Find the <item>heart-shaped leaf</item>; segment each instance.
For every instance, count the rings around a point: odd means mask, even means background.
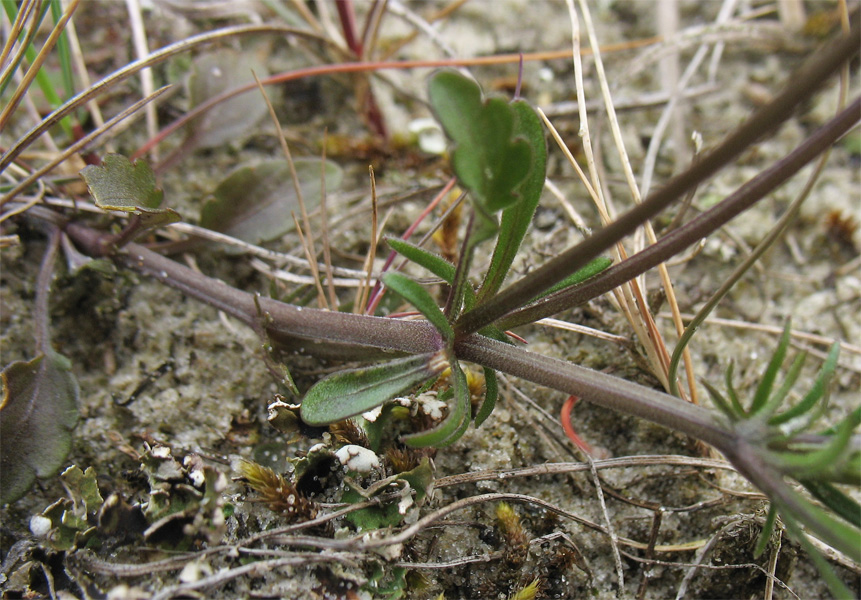
[[[454,71],[440,71],[432,77],[429,84],[429,98],[434,111],[448,137],[455,143],[451,156],[451,164],[461,186],[469,191],[480,212],[492,213],[511,205],[520,199],[519,188],[530,172],[532,157],[530,143],[515,131],[515,109],[502,98],[493,98],[482,101],[481,90],[474,81]]]
[[[302,402],[300,412],[303,421],[310,425],[324,425],[340,421],[368,411],[428,380],[442,372],[449,365],[440,352],[435,352],[406,357],[363,368],[338,372],[321,380],[307,392]]]
[[[292,211],[298,211],[298,201],[289,166],[282,160],[272,160],[253,166],[243,167],[235,171],[220,183],[213,193],[213,198],[203,206],[200,223],[205,228],[224,233],[253,244],[274,239],[293,229]],[[304,202],[309,209],[319,204],[321,193],[321,159],[309,157],[293,159]],[[343,171],[334,163],[325,161],[325,184],[328,192],[340,187]]]
[[[43,478],[53,476],[59,470],[70,450],[72,441],[71,433],[77,422],[79,389],[68,360],[58,353],[38,356],[29,362],[13,362],[2,371],[3,394],[0,412],[0,504],[12,503],[26,493],[37,477]]]

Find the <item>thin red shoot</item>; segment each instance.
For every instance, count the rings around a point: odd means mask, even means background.
[[[437,195],[428,205],[419,216],[408,228],[404,233],[401,238],[405,241],[410,238],[418,226],[450,191],[454,186],[456,182],[456,178],[451,178],[443,188]],[[371,294],[365,314],[373,315],[383,296],[385,291],[382,287],[378,280]],[[390,267],[397,255],[397,252],[391,251],[382,269],[381,273],[385,273]]]
[[[576,432],[573,427],[571,420],[571,412],[573,408],[579,400],[579,397],[572,395],[567,398],[562,407],[560,415],[563,429],[570,440],[581,450],[588,455],[592,457],[593,451],[589,444],[582,439]]]

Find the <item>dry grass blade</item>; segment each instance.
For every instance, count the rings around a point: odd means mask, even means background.
[[[142,59],[150,54],[148,47],[146,31],[144,26],[140,0],[125,0],[131,28],[132,40],[138,60]],[[150,95],[155,87],[152,68],[145,68],[140,71],[141,88],[144,95]],[[154,104],[146,107],[146,123],[148,136],[153,137],[158,132],[158,120]],[[150,157],[153,162],[158,162],[158,148],[154,147],[150,153]]]
[[[244,25],[223,28],[191,37],[167,46],[153,53],[144,59],[135,61],[114,72],[67,101],[43,119],[9,149],[0,159],[0,173],[4,170],[19,154],[64,117],[78,107],[143,69],[160,63],[172,57],[197,47],[235,36],[250,35],[264,33],[288,34],[303,37],[316,37],[308,31],[279,25]]]
[[[292,180],[305,229],[304,235],[297,219],[293,216],[306,258],[318,291],[318,305],[322,308],[330,308],[323,290],[318,268],[313,233],[300,183],[291,152],[282,128],[278,120],[273,107],[263,86],[255,72],[254,79],[267,106],[269,113],[278,135],[278,139],[290,170]],[[325,161],[321,167],[323,171],[323,176],[325,180]],[[325,195],[325,182],[321,191]]]
[[[356,314],[361,314],[365,312],[365,308],[371,291],[371,281],[378,237],[378,209],[376,189],[376,184],[373,167],[369,165],[369,172],[371,192],[372,212],[372,220],[370,246],[366,258],[364,267],[366,274],[363,285],[358,289],[353,312]]]
[[[95,141],[109,131],[115,126],[136,113],[143,107],[148,105],[165,93],[170,90],[172,86],[165,86],[155,92],[151,95],[138,101],[111,119],[107,123],[91,132],[68,147],[50,161],[32,173],[0,199],[0,206],[4,205],[25,190],[40,178],[48,173],[73,155],[80,152],[89,147]],[[12,215],[22,211],[17,209],[8,213],[4,213],[0,220],[1,221]]]
[[[62,16],[55,26],[48,38],[25,74],[21,83],[17,86],[2,112],[0,112],[0,132],[4,129],[26,93],[65,28],[66,24],[71,18],[81,0],[71,0]]]

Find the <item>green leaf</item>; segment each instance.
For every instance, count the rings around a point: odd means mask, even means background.
[[[844,493],[835,486],[829,482],[812,479],[804,479],[799,482],[816,498],[831,510],[839,516],[855,527],[861,529],[861,505],[852,498]]]
[[[413,262],[423,267],[447,283],[451,285],[454,281],[456,266],[440,256],[407,241],[395,238],[388,238],[386,241],[392,249]]]
[[[774,415],[778,409],[782,406],[791,389],[799,377],[807,356],[807,352],[802,352],[797,355],[785,376],[780,388],[775,392],[762,409],[761,414],[768,416]]]
[[[187,129],[186,148],[214,148],[231,144],[238,144],[256,131],[256,126],[267,113],[267,106],[259,91],[255,90],[234,97],[215,105],[199,117],[190,122]],[[194,62],[188,82],[190,105],[195,107],[216,96],[244,85],[254,83],[254,73],[261,79],[269,75],[267,68],[250,52],[241,52],[225,49],[199,56]]]
[[[363,368],[338,372],[321,380],[307,392],[302,402],[300,412],[303,421],[310,425],[324,425],[343,420],[364,413],[405,392],[440,373],[448,366],[441,352],[437,352],[406,357]]]
[[[284,160],[269,160],[254,166],[246,166],[235,171],[222,181],[213,192],[213,198],[205,203],[201,212],[200,225],[208,229],[227,234],[252,244],[256,244],[277,238],[294,228],[292,213],[299,210],[298,200],[289,167]],[[322,166],[319,158],[294,158],[294,164],[305,204],[309,210],[319,204],[321,193],[321,174]],[[342,179],[342,170],[334,163],[326,161],[325,168],[326,191],[331,191],[339,187]]]
[[[157,209],[163,198],[163,192],[156,185],[155,175],[148,163],[142,159],[132,163],[125,155],[109,154],[104,157],[101,166],[91,165],[84,168],[80,173],[87,185],[96,205],[103,209],[133,212],[144,209]]]
[[[386,286],[416,307],[440,333],[447,342],[451,342],[454,337],[454,331],[443,313],[426,289],[415,281],[400,273],[390,272],[383,275],[383,281]]]
[[[612,259],[605,257],[597,257],[588,263],[587,265],[568,276],[535,298],[538,299],[553,293],[579,284],[596,275],[607,268],[612,265]]]
[[[483,402],[476,414],[474,422],[476,427],[480,426],[494,410],[496,402],[498,398],[498,381],[494,370],[484,366],[485,388],[485,397]]]
[[[15,501],[27,492],[37,477],[43,478],[55,475],[62,465],[71,448],[72,438],[71,433],[77,422],[79,389],[68,359],[58,354],[52,353],[47,356],[43,354],[28,362],[13,362],[2,371],[3,394],[0,415],[0,505]]]
[[[441,423],[432,429],[405,436],[404,441],[407,445],[415,447],[425,447],[429,446],[442,447],[452,444],[463,435],[469,425],[471,408],[470,401],[470,393],[465,375],[456,360],[451,360],[451,368],[453,383],[449,413]]]
[[[523,137],[532,149],[531,170],[519,189],[522,199],[505,209],[502,214],[497,242],[479,294],[479,301],[496,294],[502,285],[517,253],[538,205],[545,181],[547,149],[542,125],[538,116],[527,102],[519,100],[511,104],[515,114],[514,135]]]
[[[430,103],[445,132],[455,145],[451,155],[451,164],[461,186],[470,191],[479,211],[496,212],[520,200],[519,187],[530,172],[532,157],[530,145],[525,139],[515,137],[515,109],[502,98],[491,98],[483,102],[479,86],[472,80],[454,71],[440,71],[432,77],[429,84]]]
[[[768,546],[775,529],[775,527],[777,520],[777,512],[776,508],[772,503],[769,508],[764,525],[759,537],[753,553],[754,558],[759,558]]]
[[[799,403],[786,411],[769,419],[769,425],[779,425],[790,421],[804,414],[808,411],[824,396],[831,378],[836,368],[839,355],[840,345],[835,342],[832,347],[811,389]]]
[[[789,344],[791,322],[787,322],[776,350],[769,363],[755,393],[749,412],[750,415],[755,415],[765,406],[768,399],[781,366],[785,358]]]
[[[181,217],[177,212],[169,208],[159,208],[163,198],[163,191],[157,187],[155,175],[148,163],[143,160],[132,162],[124,156],[117,154],[109,154],[104,157],[101,166],[91,165],[81,170],[80,175],[86,183],[96,205],[105,210],[125,212],[140,216],[142,229],[147,229],[179,221]]]

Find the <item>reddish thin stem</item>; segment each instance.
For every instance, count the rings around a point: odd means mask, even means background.
[[[574,395],[570,395],[563,404],[560,415],[562,427],[568,438],[582,451],[588,455],[592,456],[592,447],[578,435],[573,427],[571,420],[571,414],[572,410],[580,398]]]
[[[452,177],[432,201],[428,205],[414,222],[408,228],[400,238],[405,241],[409,239],[415,231],[418,226],[450,191],[456,183],[456,179]],[[366,314],[373,315],[383,296],[385,291],[378,280],[374,287],[366,310]],[[381,273],[385,273],[390,267],[397,255],[397,252],[391,251],[382,269]]]

